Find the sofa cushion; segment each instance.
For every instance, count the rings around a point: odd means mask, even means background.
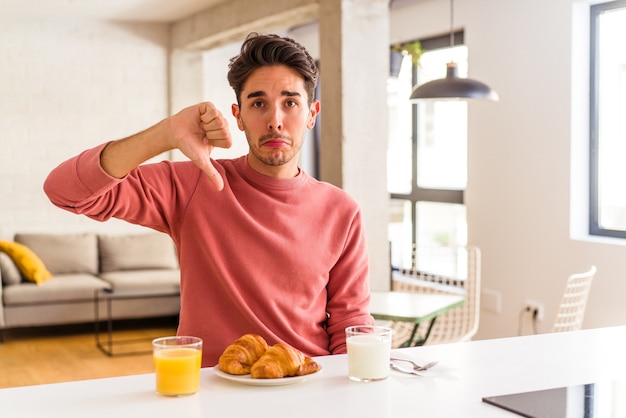
[[[96,235],[91,233],[73,234],[28,234],[23,233],[15,235],[15,240],[25,245],[35,252],[41,259],[48,269],[53,275],[77,273],[85,273],[94,275],[98,273],[98,252]]]
[[[115,291],[128,291],[141,290],[142,293],[156,293],[165,291],[169,292],[173,290],[176,291],[180,289],[180,272],[178,269],[172,270],[159,269],[155,270],[133,270],[101,273],[100,278],[108,282]]]
[[[46,268],[45,263],[36,255],[34,250],[32,250],[26,245],[16,242],[0,241],[0,250],[8,255],[12,260],[20,271],[24,278],[37,284],[40,284],[49,279],[53,275]]]
[[[10,257],[4,252],[0,252],[0,274],[2,277],[2,284],[5,285],[17,284],[22,281],[22,277],[20,272],[16,265]]]
[[[167,235],[163,233],[145,233],[147,234],[121,235],[117,236],[99,235],[98,237],[100,256],[100,266],[101,272],[107,272],[127,270],[160,269],[177,269],[178,265],[175,248],[172,239]]]
[[[107,282],[87,274],[68,274],[66,275],[57,275],[40,285],[36,285],[33,283],[23,283],[18,285],[6,286],[3,290],[3,298],[5,306],[25,304],[29,304],[36,305],[50,303],[93,300],[95,295],[95,290],[100,289],[111,288]],[[68,305],[68,309],[72,309],[71,305]]]

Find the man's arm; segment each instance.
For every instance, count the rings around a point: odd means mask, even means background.
[[[113,177],[122,178],[143,162],[166,151],[173,149],[178,149],[199,167],[208,177],[218,190],[223,189],[223,180],[210,161],[210,156],[214,147],[228,148],[232,145],[232,141],[227,122],[219,111],[212,103],[206,102],[183,109],[178,113],[135,135],[109,143],[102,152],[100,156],[100,162],[103,169]]]
[[[369,312],[370,293],[369,280],[369,266],[365,235],[361,213],[359,211],[352,220],[341,257],[331,271],[327,288],[328,292],[327,311],[329,315],[327,323],[327,331],[330,337],[329,351],[333,354],[341,354],[346,353],[346,343],[345,328],[349,326],[374,324],[374,319]]]

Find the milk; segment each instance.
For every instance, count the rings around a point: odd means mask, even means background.
[[[391,335],[378,335],[371,333],[369,334],[360,334],[347,337],[348,365],[348,374],[350,379],[361,381],[373,381],[386,379],[389,375],[389,368],[391,344]]]

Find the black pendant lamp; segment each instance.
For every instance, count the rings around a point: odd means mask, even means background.
[[[410,97],[410,101],[429,100],[470,100],[472,99],[497,101],[499,98],[497,93],[485,84],[479,81],[466,78],[460,78],[457,74],[457,64],[454,62],[448,62],[447,67],[446,78],[434,80],[415,87]],[[451,47],[454,46],[453,7],[453,0],[450,0],[450,23],[451,29],[450,33]]]

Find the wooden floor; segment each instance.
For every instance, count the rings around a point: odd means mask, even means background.
[[[114,347],[114,353],[122,353],[128,350],[149,351],[145,354],[124,355],[109,357],[96,347],[94,335],[94,326],[90,324],[71,326],[5,330],[4,343],[0,343],[0,388],[42,384],[147,373],[153,372],[153,361],[150,353],[151,345],[150,340],[157,337],[176,334],[177,317],[135,321],[121,321],[114,324],[114,340],[141,339],[137,343]],[[106,340],[106,333],[101,337]]]

